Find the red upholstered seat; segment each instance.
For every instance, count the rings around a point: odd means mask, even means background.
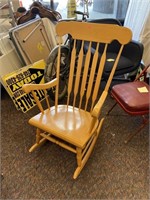
[[[119,105],[128,113],[132,115],[141,115],[148,114],[149,112],[149,95],[150,87],[147,83],[140,81],[136,81],[134,82],[130,82],[113,86],[112,91],[111,90],[112,95],[116,100]]]

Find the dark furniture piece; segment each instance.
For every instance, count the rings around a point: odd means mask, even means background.
[[[129,81],[131,80],[133,81],[134,80],[141,62],[143,54],[143,48],[144,50],[143,44],[137,41],[132,40],[131,42],[126,45],[125,46],[121,55],[117,68],[115,72],[115,78],[114,76],[113,80]],[[120,50],[120,46],[119,42],[115,41],[112,41],[112,43],[108,45],[108,51],[105,65],[105,69],[103,73],[103,76],[104,80],[107,80],[108,78],[115,59],[118,53],[119,48]],[[117,19],[109,18],[104,18],[106,19],[101,19],[89,20],[89,22],[95,23],[112,24],[122,26],[122,22]],[[99,58],[100,60],[104,47],[104,46],[102,43],[99,48]],[[94,54],[95,50],[95,45],[93,42],[92,47],[92,54]],[[87,49],[86,45],[85,44],[85,49]]]

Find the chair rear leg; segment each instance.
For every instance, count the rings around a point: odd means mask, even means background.
[[[145,118],[144,117],[143,122],[141,125],[134,133],[130,134],[124,142],[126,144],[138,133],[145,127],[149,120]]]
[[[106,114],[107,117],[114,108],[117,104],[117,103],[116,101]]]

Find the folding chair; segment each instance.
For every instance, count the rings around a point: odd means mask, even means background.
[[[139,75],[135,80],[136,81],[120,84],[115,85],[112,87],[111,94],[115,101],[115,103],[108,112],[107,115],[109,115],[109,114],[117,104],[127,113],[130,115],[134,116],[138,116],[138,115],[142,116],[143,120],[143,123],[139,126],[137,130],[131,134],[130,133],[128,137],[125,141],[125,143],[129,142],[133,137],[135,135],[143,128],[144,128],[147,123],[148,125],[149,119],[148,120],[149,110],[149,105],[150,107],[149,97],[150,87],[146,81],[146,70],[147,70],[149,66],[146,66]],[[143,81],[140,80],[140,79],[143,75]]]

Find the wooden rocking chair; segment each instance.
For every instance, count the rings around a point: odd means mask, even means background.
[[[56,31],[59,38],[60,36],[60,46],[58,54],[57,71],[57,75],[55,79],[45,84],[27,84],[23,86],[23,90],[27,93],[31,92],[40,110],[40,113],[30,119],[28,122],[36,128],[36,143],[28,150],[31,152],[39,146],[45,141],[48,140],[59,145],[76,154],[77,163],[77,167],[72,178],[76,179],[86,163],[93,149],[101,129],[104,119],[101,115],[101,110],[106,99],[111,82],[124,45],[131,41],[132,36],[132,32],[127,28],[115,25],[100,24],[81,22],[77,22],[59,22],[56,26]],[[59,62],[60,64],[61,46],[61,37],[66,34],[70,34],[74,40],[71,56],[70,65],[70,70],[68,84],[68,93],[65,104],[59,104],[58,99],[59,81],[60,69]],[[121,44],[121,47],[116,58],[109,61],[114,63],[109,78],[103,91],[100,91],[101,85],[101,80],[106,59],[107,45],[114,40],[118,40]],[[47,94],[47,89],[56,87],[56,91],[55,106],[50,106],[49,97]],[[41,103],[36,96],[36,90],[44,90],[46,100],[47,101]],[[98,58],[98,51],[100,44],[105,45],[103,54],[102,54],[98,69],[96,69]],[[92,42],[97,43],[97,47],[91,62],[91,48]],[[77,56],[76,48],[77,40],[81,40],[81,48]],[[88,50],[84,53],[84,43],[89,42]],[[47,103],[47,107],[46,109],[42,107],[42,103]]]

